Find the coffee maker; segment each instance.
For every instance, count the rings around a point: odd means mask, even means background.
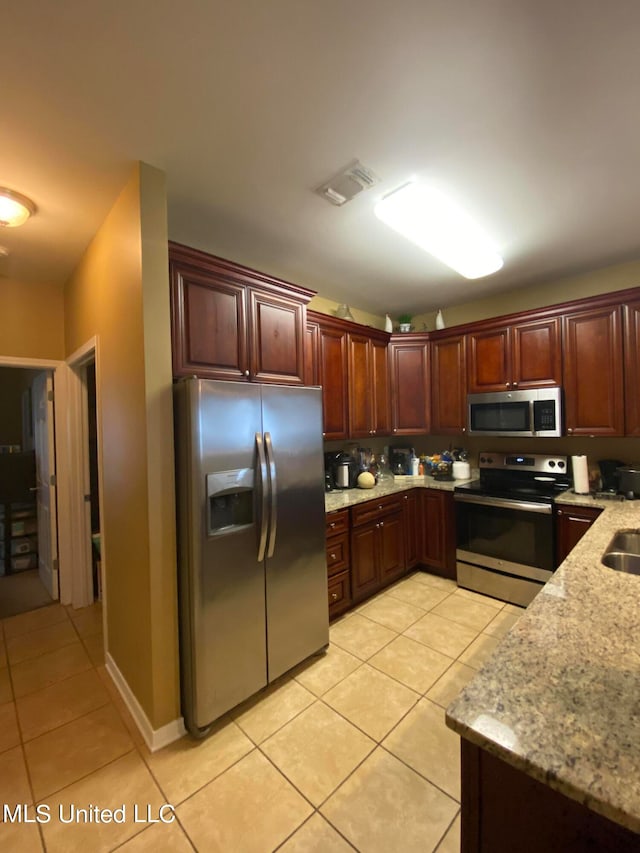
[[[606,492],[617,493],[618,489],[618,483],[619,477],[617,469],[625,464],[618,460],[600,460],[598,463],[600,470],[602,485],[602,491]]]
[[[330,491],[336,489],[347,489],[355,487],[359,470],[358,464],[353,456],[342,451],[325,453],[325,491]]]

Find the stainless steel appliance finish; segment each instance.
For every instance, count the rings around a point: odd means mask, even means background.
[[[618,479],[618,491],[626,496],[627,499],[632,500],[640,497],[640,465],[625,465],[617,469]]]
[[[468,395],[468,434],[486,436],[509,436],[558,437],[562,435],[562,389],[558,387],[551,387],[519,391],[509,391]]]
[[[196,736],[205,733],[210,723],[310,655],[328,646],[328,631],[323,474],[321,389],[188,379],[175,385],[176,440],[178,503],[181,677],[183,712],[188,730]]]
[[[537,454],[511,454],[483,452],[479,454],[480,480],[455,487],[457,538],[457,577],[459,585],[510,602],[526,606],[551,576],[555,567],[555,547],[553,517],[553,496],[568,488],[567,458],[563,456],[545,456]]]

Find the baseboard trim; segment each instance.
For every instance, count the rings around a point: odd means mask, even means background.
[[[135,696],[111,655],[107,652],[105,656],[105,667],[113,681],[135,722],[150,751],[154,752],[179,739],[186,733],[183,717],[176,719],[158,729],[153,728],[144,710]]]

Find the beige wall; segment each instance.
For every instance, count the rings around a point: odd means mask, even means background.
[[[94,336],[98,337],[97,380],[99,447],[103,489],[101,510],[107,602],[108,650],[155,728],[179,717],[179,691],[177,641],[177,612],[170,343],[165,182],[163,173],[139,163],[65,287],[65,348],[67,357]]]
[[[497,295],[450,307],[442,306],[445,322],[447,327],[525,310],[529,310],[598,294],[640,286],[640,261],[633,261],[600,269],[570,277],[566,277],[542,284],[521,288]],[[413,321],[416,329],[421,329],[424,322],[429,330],[435,329],[435,312],[429,312],[415,317]],[[469,282],[469,289],[473,288],[473,282]]]
[[[64,359],[64,300],[61,286],[46,283],[27,283],[11,279],[0,278],[0,356],[23,358]]]
[[[384,329],[385,320],[384,316],[377,315],[355,308],[350,305],[350,309],[355,321],[364,325],[380,329]],[[311,300],[308,306],[309,309],[328,315],[335,316],[335,311],[340,303],[316,294]]]

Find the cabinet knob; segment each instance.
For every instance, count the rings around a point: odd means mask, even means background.
[[[557,511],[557,515],[563,515],[563,511],[559,509]]]
[[[404,495],[404,500],[408,500],[408,495]]]
[[[378,505],[378,509],[381,510],[383,509],[383,506],[382,505]]]
[[[380,528],[380,524],[378,523],[377,522],[375,526],[377,528],[375,529],[379,529]]]
[[[506,382],[505,385],[505,387],[509,388],[511,387],[511,383],[510,382]]]
[[[395,433],[397,432],[397,428],[394,428],[393,431]]]
[[[339,595],[335,592],[334,592],[330,594],[333,601],[337,600],[338,596]]]
[[[335,526],[335,522],[331,522],[330,525],[331,528],[334,528]]]
[[[568,434],[570,434],[574,431],[573,430],[572,428],[568,428],[567,431]]]
[[[249,377],[250,373],[248,369],[247,368],[244,372],[244,376],[246,377]]]
[[[330,556],[332,560],[336,560],[336,555],[335,553],[331,553]]]
[[[462,433],[465,433],[466,432],[466,428],[464,426],[462,429]]]
[[[513,385],[514,388],[518,386],[518,382],[514,380]]]
[[[380,525],[378,526],[382,527],[384,526],[384,522],[380,522]]]

